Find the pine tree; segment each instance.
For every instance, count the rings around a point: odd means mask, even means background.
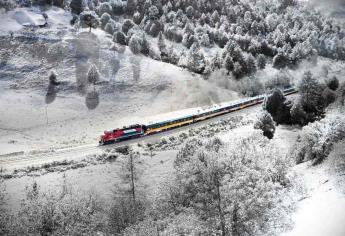
[[[257,65],[259,69],[265,69],[266,65],[266,60],[264,55],[263,54],[259,54],[261,55],[258,55],[257,60]]]
[[[146,38],[145,32],[142,37],[141,44],[141,53],[147,56],[148,54],[149,56],[150,49],[150,45]]]
[[[232,58],[229,53],[228,53],[225,59],[224,67],[225,67],[228,72],[229,73],[234,70],[234,63],[232,59]]]
[[[199,42],[195,42],[191,47],[188,54],[188,65],[187,65],[190,70],[197,73],[201,73],[204,71],[205,67],[205,59],[203,54],[200,50],[200,47]]]
[[[160,32],[158,38],[158,48],[159,48],[162,60],[165,61],[167,60],[168,56],[167,50],[164,37],[162,33],[163,32]]]
[[[133,54],[139,54],[141,51],[142,50],[141,45],[141,40],[135,33],[130,39],[128,45]]]
[[[301,98],[302,105],[304,110],[308,113],[312,113],[319,114],[323,112],[323,105],[322,92],[322,88],[321,84],[319,84],[317,80],[312,74],[310,71],[306,71],[308,72],[305,72],[299,85],[299,90]]]
[[[95,64],[91,64],[90,66],[87,74],[88,82],[93,84],[94,86],[100,79],[100,77],[98,69]]]

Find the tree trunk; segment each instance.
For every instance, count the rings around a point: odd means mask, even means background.
[[[234,205],[233,213],[232,226],[232,234],[233,236],[237,236],[239,235],[237,226],[238,226],[237,224],[238,218],[237,214],[238,210],[237,202],[235,202]]]
[[[218,177],[219,176],[215,176],[216,195],[217,199],[217,207],[219,214],[220,221],[221,225],[222,236],[226,236],[225,221],[224,214],[222,210],[221,203],[220,186],[219,180]]]

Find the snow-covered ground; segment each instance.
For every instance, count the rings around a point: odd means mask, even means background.
[[[306,194],[305,198],[301,199],[297,206],[297,210],[293,216],[293,220],[295,223],[293,230],[285,234],[285,236],[297,236],[301,235],[308,236],[323,236],[328,235],[337,236],[341,236],[345,235],[345,189],[344,184],[345,178],[343,173],[335,173],[334,170],[337,167],[332,164],[336,158],[344,157],[345,151],[345,141],[335,146],[335,149],[325,162],[317,166],[312,166],[309,162],[298,165],[293,169],[298,173],[300,173],[303,178],[306,189]],[[340,165],[338,161],[336,165]]]

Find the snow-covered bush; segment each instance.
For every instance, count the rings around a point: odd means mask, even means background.
[[[313,123],[309,125],[304,127],[302,131],[293,148],[293,155],[297,163],[300,163],[305,161],[312,160],[315,165],[321,162],[328,156],[332,149],[334,144],[345,138],[345,123],[344,119],[340,116],[335,117],[327,118],[321,121]]]
[[[25,235],[29,232],[33,235],[48,235],[46,234],[61,235],[88,234],[97,234],[101,228],[105,228],[104,219],[104,215],[102,215],[102,210],[100,202],[94,194],[78,195],[68,183],[64,182],[59,190],[47,193],[43,193],[35,181],[33,184],[27,187],[25,200],[24,199],[18,212],[13,215],[9,231],[14,235]]]

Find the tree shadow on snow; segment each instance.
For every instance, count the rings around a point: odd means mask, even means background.
[[[91,110],[95,109],[99,104],[100,102],[99,97],[99,93],[95,90],[93,90],[89,92],[86,95],[85,99],[85,103],[88,109]]]
[[[57,95],[58,89],[58,87],[50,83],[48,87],[45,99],[45,103],[47,104],[51,104],[55,99]]]
[[[76,75],[76,81],[78,92],[84,95],[87,91],[88,82],[87,79],[87,74],[90,64],[96,64],[99,68],[99,56],[100,52],[99,41],[96,35],[92,33],[86,32],[82,32],[77,35],[76,40],[76,60],[75,64],[76,70],[75,69]]]
[[[136,81],[140,80],[140,74],[141,70],[140,65],[141,59],[140,57],[132,56],[134,57],[130,57],[130,62],[132,66],[133,74],[133,79]]]

